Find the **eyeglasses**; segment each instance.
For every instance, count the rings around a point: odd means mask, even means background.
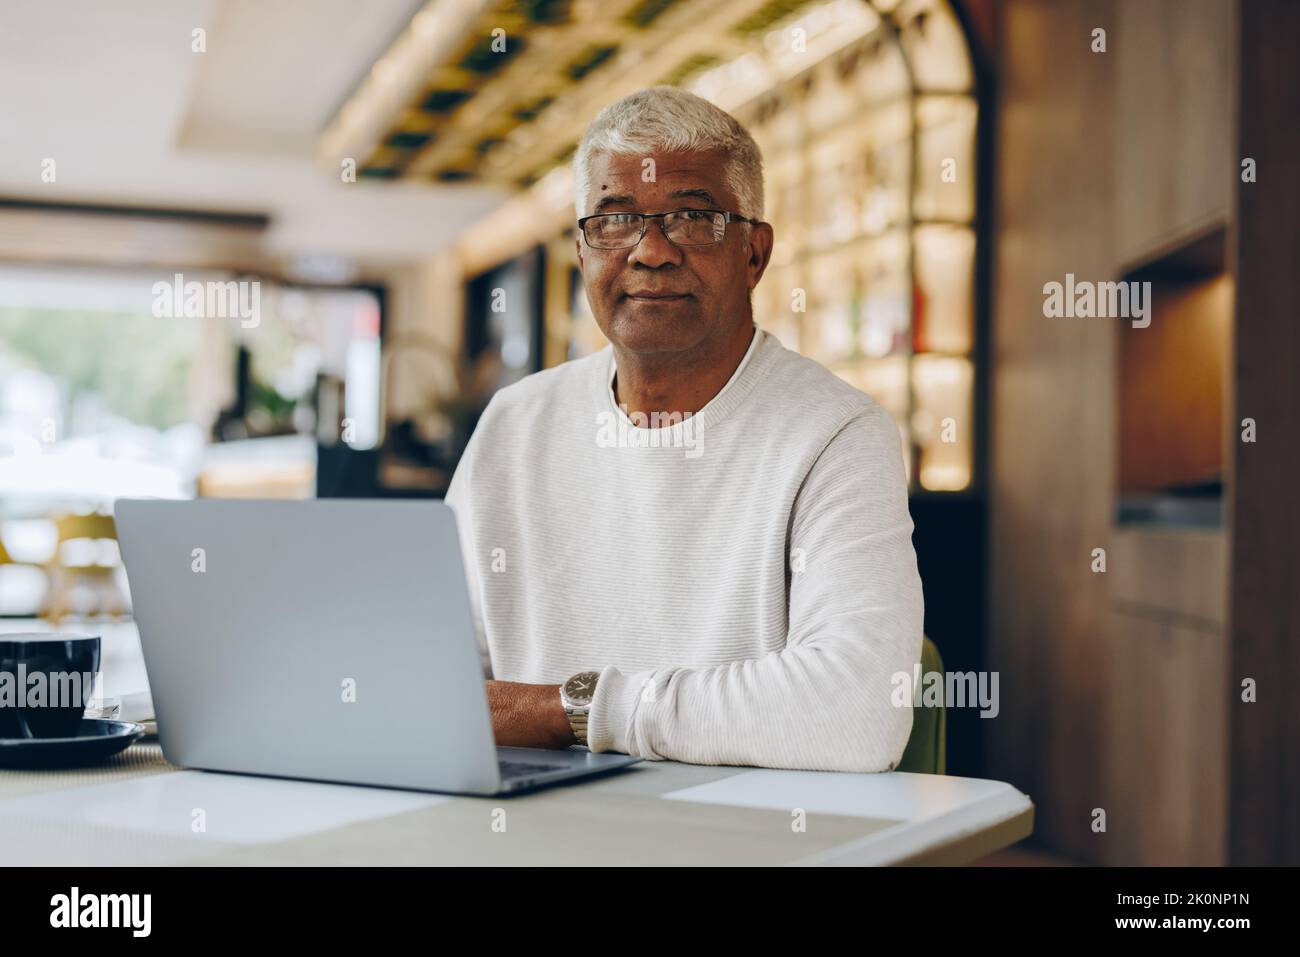
[[[629,248],[638,245],[643,237],[649,220],[661,219],[664,236],[676,246],[699,246],[715,244],[724,239],[728,222],[739,222],[757,224],[760,220],[747,218],[735,213],[713,209],[680,209],[656,214],[626,213],[597,214],[579,219],[578,225],[588,245],[597,249],[614,249]]]

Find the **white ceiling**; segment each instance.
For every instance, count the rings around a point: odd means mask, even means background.
[[[0,197],[57,202],[176,207],[266,213],[272,218],[265,245],[272,255],[334,254],[373,264],[411,261],[445,246],[460,230],[500,204],[502,195],[480,187],[406,183],[342,182],[339,171],[319,164],[315,141],[344,100],[422,3],[416,0],[5,0],[0,5]],[[206,53],[191,52],[192,30],[206,29]],[[55,159],[57,181],[42,183],[42,162]]]

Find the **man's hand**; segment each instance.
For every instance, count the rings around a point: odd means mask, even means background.
[[[561,749],[577,743],[561,700],[559,685],[538,685],[490,680],[486,684],[496,743],[498,746]]]

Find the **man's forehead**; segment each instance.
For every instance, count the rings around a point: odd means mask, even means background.
[[[705,190],[720,202],[731,198],[725,183],[725,155],[718,151],[678,151],[674,152],[651,152],[644,154],[596,154],[591,158],[588,204],[593,204],[610,195],[633,196],[687,190]],[[647,175],[647,171],[653,172],[653,178]]]

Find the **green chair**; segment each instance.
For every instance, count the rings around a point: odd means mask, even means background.
[[[940,707],[924,707],[919,695],[913,706],[913,727],[905,750],[897,767],[897,771],[944,774],[946,765],[946,702]],[[943,662],[937,646],[927,637],[923,639],[921,661],[922,679],[929,672],[943,673]]]

